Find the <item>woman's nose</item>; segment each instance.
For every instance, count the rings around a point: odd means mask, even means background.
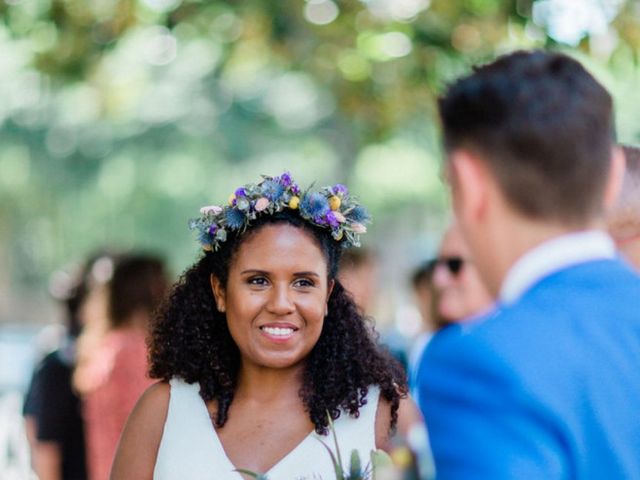
[[[291,313],[295,308],[291,296],[291,292],[287,285],[281,285],[275,284],[271,292],[267,307],[270,312],[277,315],[285,315]]]

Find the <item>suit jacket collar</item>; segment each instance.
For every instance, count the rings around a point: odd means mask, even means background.
[[[540,280],[552,273],[574,265],[600,259],[610,259],[616,256],[615,246],[611,238],[604,231],[594,230],[575,232],[559,236],[545,242],[530,250],[518,259],[508,272],[502,284],[499,297],[502,304],[513,304],[531,287]]]

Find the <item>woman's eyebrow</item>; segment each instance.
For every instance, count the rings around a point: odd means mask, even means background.
[[[306,276],[321,277],[316,272],[312,271],[304,271],[300,272],[296,272],[295,271],[294,276]]]
[[[270,272],[264,270],[256,269],[248,269],[243,271],[239,274],[243,275],[250,274],[255,274],[268,275]],[[299,271],[301,272],[296,272],[292,275],[297,276],[309,276],[318,277],[319,279],[320,275],[319,274],[313,271]]]
[[[241,272],[241,275],[248,274],[258,274],[267,275],[270,273],[268,272],[263,270],[255,269],[248,269]]]

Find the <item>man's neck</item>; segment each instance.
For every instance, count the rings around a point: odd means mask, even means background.
[[[618,247],[620,252],[631,264],[640,274],[640,233],[637,236],[633,238],[629,238],[624,242],[617,242]]]
[[[501,223],[501,228],[497,228],[493,244],[494,260],[495,265],[491,270],[491,278],[486,280],[492,294],[497,297],[504,281],[510,270],[523,255],[550,240],[567,234],[594,229],[602,229],[600,222],[592,222],[579,225],[569,226],[556,222],[544,222],[515,215],[507,221]]]

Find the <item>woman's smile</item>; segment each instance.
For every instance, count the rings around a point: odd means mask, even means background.
[[[274,323],[272,324],[264,325],[259,328],[264,336],[270,340],[279,343],[285,343],[295,335],[300,329],[291,324],[281,323]]]

